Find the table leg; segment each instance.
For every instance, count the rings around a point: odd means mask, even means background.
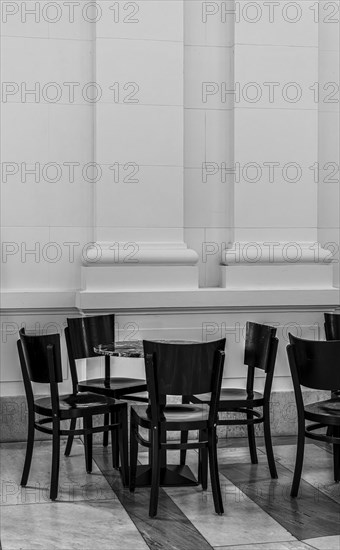
[[[105,367],[104,378],[105,382],[104,383],[105,387],[109,387],[110,385],[110,356],[106,355],[105,356]],[[103,446],[107,447],[108,445],[108,431],[107,431],[103,433]],[[116,463],[117,463],[119,455],[118,442],[118,436],[114,444],[116,451]],[[105,415],[104,419],[104,423],[107,424],[109,423],[109,416]]]
[[[199,483],[190,469],[187,465],[170,465],[166,463],[166,449],[162,449],[160,452],[161,467],[160,474],[160,486],[166,487],[177,486],[197,486]],[[149,450],[149,464],[145,465],[137,465],[136,487],[140,487],[151,486],[151,477],[150,454]],[[161,442],[166,444],[166,432],[161,433]]]
[[[160,470],[160,486],[164,487],[181,486],[198,486],[198,481],[190,469],[187,465],[167,465]],[[137,465],[136,487],[142,487],[151,486],[151,468],[149,464],[147,465]]]

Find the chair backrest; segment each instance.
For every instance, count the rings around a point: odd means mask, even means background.
[[[98,355],[92,349],[99,344],[108,344],[114,342],[115,334],[115,317],[113,313],[108,315],[92,316],[88,317],[72,318],[67,319],[69,342],[71,347],[68,351],[70,360],[70,352],[74,360],[83,358],[94,357]]]
[[[324,313],[324,317],[325,321],[324,324],[326,339],[329,340],[340,340],[340,314],[332,313]]]
[[[340,340],[330,341],[319,341],[302,339],[289,334],[290,343],[287,347],[289,362],[295,389],[297,383],[303,386],[314,389],[331,391],[335,388],[340,388]]]
[[[250,367],[262,369],[267,373],[271,365],[272,353],[272,349],[276,333],[276,328],[266,325],[251,322],[247,322],[246,327],[246,336],[244,354],[244,364]]]
[[[216,357],[215,352],[219,350],[224,351],[226,339],[222,339],[217,341],[205,343],[169,343],[143,340],[144,354],[145,358],[151,355],[153,358],[153,367],[159,396],[174,395],[189,396],[203,393],[212,392],[214,369],[216,366]]]
[[[40,383],[47,383],[54,382],[58,383],[63,381],[62,374],[62,368],[60,342],[60,334],[36,335],[30,335],[26,334],[24,328],[19,331],[20,340],[18,344],[20,360],[24,378],[26,374],[31,382]]]
[[[147,387],[149,393],[151,420],[155,426],[164,419],[163,408],[166,403],[168,395],[187,396],[209,392],[211,395],[210,399],[209,424],[212,425],[216,421],[223,373],[225,339],[207,343],[170,343],[143,341]]]

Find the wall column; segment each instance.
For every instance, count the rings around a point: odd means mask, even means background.
[[[318,158],[318,106],[315,96],[315,87],[318,80],[318,23],[312,2],[305,1],[297,3],[276,2],[271,8],[268,2],[245,3],[235,2],[235,79],[234,102],[235,119],[234,132],[234,238],[222,258],[223,286],[227,288],[328,288],[332,286],[331,252],[322,248],[318,242],[318,186],[315,174]]]
[[[233,161],[233,104],[232,97],[224,92],[233,88],[234,23],[232,16],[223,17],[226,1],[203,2],[199,0],[184,0],[184,67],[185,71],[184,88],[184,161],[185,235],[187,241],[199,254],[200,287],[217,287],[221,286],[220,253],[220,243],[230,240],[232,189],[226,181],[224,167],[230,166]]]
[[[95,80],[102,96],[95,102],[95,167],[98,178],[94,188],[94,245],[88,249],[85,264],[82,268],[82,291],[107,290],[136,290],[198,288],[197,253],[186,246],[183,233],[183,2],[167,0],[160,2],[146,2],[116,3],[110,7],[108,2],[99,2],[105,16],[100,17],[96,26],[95,53]]]
[[[339,0],[337,0],[337,4],[321,3],[318,11],[319,27],[318,53],[319,57],[318,116],[318,131],[319,135],[318,152],[318,238],[323,246],[332,250],[334,258],[336,258],[334,273],[334,286],[339,288],[340,284],[339,258],[340,238],[340,175],[339,171],[340,161],[340,121],[339,104],[340,36],[339,13]],[[332,17],[333,10],[336,15]]]

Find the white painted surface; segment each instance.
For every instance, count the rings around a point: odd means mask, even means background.
[[[37,325],[62,330],[67,315],[87,311],[130,311],[118,316],[121,336],[132,334],[137,323],[140,336],[166,335],[201,338],[203,323],[212,338],[231,333],[248,319],[278,323],[282,331],[275,389],[290,389],[285,352],[287,326],[303,327],[303,334],[313,337],[314,324],[322,325],[322,311],[339,305],[339,290],[322,276],[314,275],[318,267],[292,266],[289,277],[299,270],[299,287],[282,280],[274,292],[270,273],[262,290],[251,290],[248,283],[235,290],[222,289],[221,252],[233,241],[320,242],[336,254],[339,244],[339,182],[315,184],[310,165],[330,162],[339,163],[339,139],[338,104],[311,104],[310,89],[301,102],[287,105],[280,97],[276,105],[263,99],[256,105],[241,97],[239,102],[221,101],[221,87],[232,90],[235,82],[296,81],[304,88],[318,78],[321,86],[337,79],[339,26],[314,22],[315,1],[301,0],[302,17],[295,23],[287,23],[287,1],[279,1],[274,22],[269,21],[267,3],[258,0],[263,15],[257,23],[250,23],[251,11],[236,24],[232,15],[221,20],[222,8],[233,9],[233,2],[213,2],[217,12],[202,21],[202,1],[191,0],[136,1],[138,24],[127,24],[121,16],[116,24],[106,0],[101,1],[102,16],[95,26],[79,16],[71,24],[64,13],[57,23],[14,16],[1,24],[2,81],[21,84],[78,82],[74,101],[50,102],[28,94],[25,103],[18,92],[1,102],[1,162],[12,163],[13,172],[2,180],[2,275],[3,339],[2,378],[4,395],[23,394],[16,348],[17,331],[23,323],[32,328]],[[156,271],[150,265],[142,279],[137,272],[121,279],[126,290],[110,288],[110,272],[105,272],[105,288],[99,288],[94,274],[89,291],[81,293],[81,266],[87,258],[88,244],[96,240],[117,243],[135,242],[156,243],[166,250],[166,243],[185,243],[199,255],[200,289],[189,290],[186,272],[197,270],[189,266],[176,270],[176,278],[168,268],[158,283]],[[299,162],[304,176],[297,184],[288,184],[281,176],[271,182],[264,178],[255,184],[242,180],[233,185],[229,174],[225,179],[222,167],[231,168],[234,162]],[[111,81],[139,81],[139,104],[114,103],[107,89]],[[90,80],[95,80],[103,86],[104,100],[94,106],[79,91]],[[96,185],[84,177],[83,167],[95,160],[101,164],[103,175]],[[129,162],[140,163],[138,183],[125,181]],[[218,90],[203,101],[201,81],[216,83]],[[45,167],[51,162],[61,167],[61,177],[55,182]],[[65,391],[71,387],[63,341]],[[229,342],[231,357],[240,356],[241,342]],[[110,165],[120,163],[120,178],[115,182]],[[334,265],[334,285],[339,284],[339,265]],[[204,182],[201,165],[211,163]],[[94,62],[94,42],[97,46],[96,68]],[[173,291],[163,289],[171,282]],[[66,163],[75,163],[73,172]]]

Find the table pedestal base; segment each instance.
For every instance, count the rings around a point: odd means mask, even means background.
[[[165,468],[161,468],[160,475],[160,487],[186,486],[198,486],[198,481],[190,469],[187,465],[167,465]],[[151,486],[151,469],[150,465],[137,465],[136,487],[142,487]]]

